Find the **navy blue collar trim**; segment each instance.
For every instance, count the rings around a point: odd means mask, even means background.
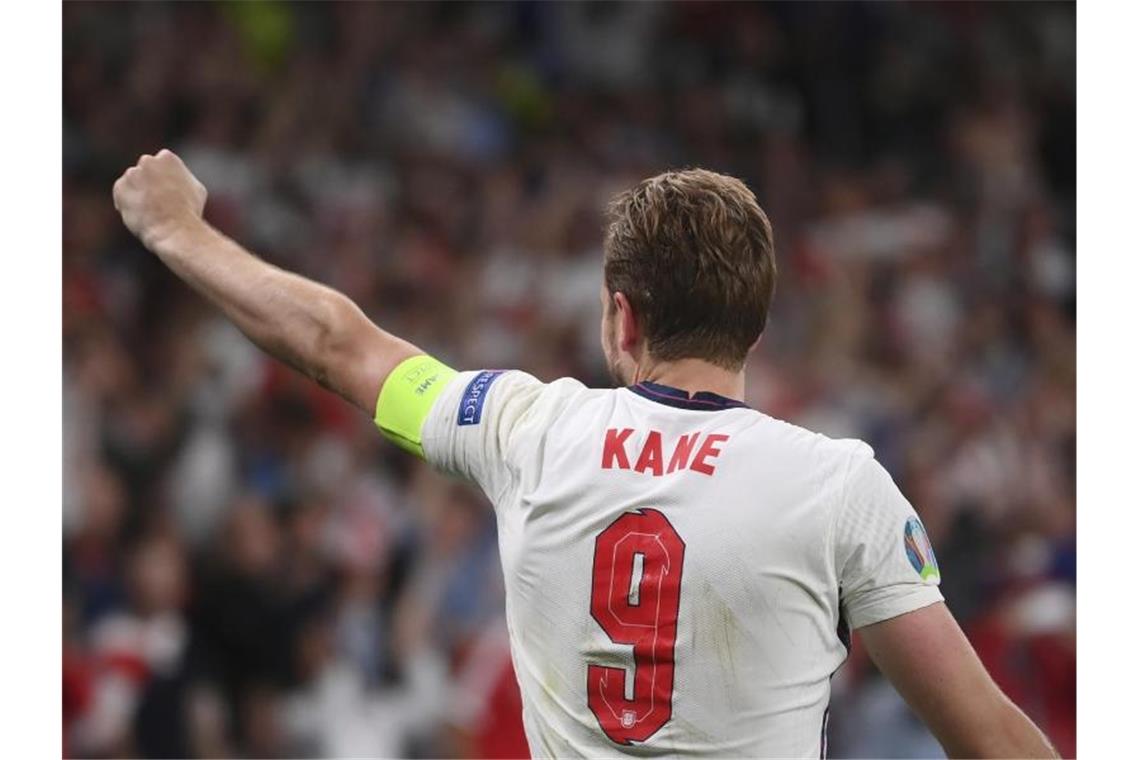
[[[652,401],[677,408],[710,411],[734,408],[748,408],[744,402],[706,391],[700,391],[691,395],[684,390],[656,383],[646,381],[633,386],[628,386],[629,390]]]

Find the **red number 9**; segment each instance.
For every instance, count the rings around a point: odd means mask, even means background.
[[[671,719],[674,681],[674,655],[685,544],[664,515],[655,509],[644,509],[623,514],[596,537],[592,584],[591,615],[614,643],[632,645],[634,661],[632,699],[626,699],[627,669],[588,664],[587,678],[588,704],[606,736],[623,746],[645,741]]]

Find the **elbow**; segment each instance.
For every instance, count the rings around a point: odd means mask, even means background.
[[[989,719],[982,721],[959,734],[946,748],[949,756],[954,757],[1002,758],[1007,757],[1032,758],[1058,758],[1057,752],[1043,732],[1016,706],[1003,695],[1001,703],[993,706],[989,713]]]
[[[377,397],[384,380],[399,361],[420,352],[412,345],[387,334],[369,320],[360,308],[347,297],[331,289],[325,291],[311,310],[312,327],[301,369],[312,379],[369,414],[374,412]]]
[[[304,369],[312,378],[330,390],[338,391],[337,378],[344,368],[358,356],[361,339],[362,325],[368,323],[362,312],[350,299],[334,291],[327,291],[312,309],[313,316],[307,349],[303,358]]]

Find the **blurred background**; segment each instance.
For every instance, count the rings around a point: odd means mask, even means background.
[[[748,369],[753,407],[828,434],[867,439],[917,508],[938,551],[946,597],[997,680],[1070,757],[1075,750],[1075,6],[1061,3],[493,4],[67,3],[63,5],[64,753],[76,757],[521,756],[526,754],[502,614],[503,600],[492,511],[479,493],[430,473],[383,441],[363,415],[262,355],[125,234],[109,201],[112,181],[142,153],[172,146],[211,190],[207,218],[264,257],[345,291],[381,324],[459,368],[520,367],[548,380],[567,375],[606,384],[598,342],[601,210],[610,193],[664,169],[698,165],[742,177],[774,221],[781,272],[771,324]],[[833,682],[831,756],[937,757],[940,749],[869,663],[858,645]]]

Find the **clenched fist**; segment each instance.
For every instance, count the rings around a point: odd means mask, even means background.
[[[166,240],[201,220],[207,196],[206,189],[189,170],[178,156],[165,148],[154,156],[144,155],[117,180],[113,188],[114,205],[121,215],[126,227],[154,252]]]

